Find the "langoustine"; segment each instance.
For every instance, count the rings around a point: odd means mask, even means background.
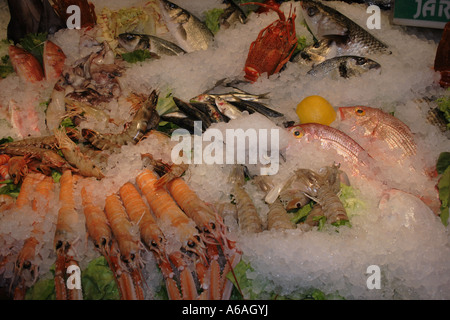
[[[83,296],[82,289],[77,287],[71,288],[66,287],[66,274],[69,268],[79,268],[77,254],[75,248],[76,243],[81,236],[77,228],[79,221],[78,213],[75,208],[74,183],[71,170],[65,170],[60,179],[60,188],[59,197],[60,203],[54,240],[54,246],[57,257],[55,267],[55,283],[56,299],[61,300],[82,300]]]

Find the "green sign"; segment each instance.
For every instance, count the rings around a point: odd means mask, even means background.
[[[394,13],[393,22],[397,24],[422,27],[439,28],[443,29],[445,25],[450,19],[450,0],[395,0],[394,7]]]

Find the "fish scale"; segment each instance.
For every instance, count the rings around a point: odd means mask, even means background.
[[[301,5],[304,16],[309,28],[313,31],[315,37],[320,39],[333,38],[344,39],[346,46],[350,48],[353,54],[358,55],[381,53],[392,53],[388,50],[388,46],[379,40],[356,23],[336,10],[321,3],[313,0],[302,0]],[[325,33],[319,32],[319,30],[323,30],[328,31]]]

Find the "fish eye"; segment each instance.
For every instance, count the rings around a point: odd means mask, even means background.
[[[298,130],[296,130],[293,132],[295,137],[300,138],[304,135],[303,134],[302,130],[296,129]]]
[[[195,242],[192,240],[188,240],[187,245],[189,246],[187,247],[194,248],[195,246]]]
[[[318,9],[314,7],[310,7],[307,9],[307,13],[309,17],[312,17],[318,13]]]
[[[365,111],[364,110],[360,108],[356,108],[355,111],[356,115],[360,116],[364,116],[365,115]]]
[[[321,44],[320,42],[315,42],[317,43],[314,43],[313,47],[316,48],[320,48]]]
[[[356,64],[358,65],[362,65],[366,63],[367,61],[367,59],[360,57],[359,56],[356,60]]]

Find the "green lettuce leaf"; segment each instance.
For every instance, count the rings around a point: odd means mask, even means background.
[[[438,183],[439,197],[441,201],[440,216],[442,222],[446,227],[448,224],[449,215],[450,199],[450,165],[444,172],[440,178]]]
[[[205,12],[205,23],[208,28],[214,35],[218,32],[220,28],[220,24],[219,20],[220,16],[224,13],[224,9],[215,8]]]
[[[83,292],[83,298],[86,300],[119,300],[120,296],[118,288],[113,274],[105,258],[102,256],[93,260],[92,260],[84,271],[82,271],[82,277],[81,277]]]
[[[105,258],[102,256],[91,261],[85,269],[81,271],[81,280],[84,300],[119,300],[120,296],[118,288],[112,272]],[[27,291],[25,299],[28,300],[55,300],[55,290],[54,277],[49,277],[51,278],[40,279],[30,288]],[[50,271],[54,274],[54,270],[55,266],[53,265]]]
[[[43,64],[43,58],[44,44],[47,39],[47,33],[39,33],[35,34],[29,33],[23,38],[19,41],[20,45],[27,51],[31,53],[39,61],[42,66]]]
[[[241,260],[235,268],[233,273],[230,272],[226,277],[233,283],[234,287],[231,298],[233,300],[245,299],[250,300],[259,300],[263,299],[268,300],[288,300],[292,299],[299,300],[321,300],[344,299],[336,293],[327,294],[316,288],[308,288],[292,294],[288,296],[283,296],[278,293],[273,291],[274,285],[270,281],[258,276],[256,279],[249,279],[247,275],[252,273],[255,271],[249,263]]]
[[[141,62],[154,57],[150,51],[146,50],[135,50],[135,51],[127,53],[124,53],[121,55],[124,60],[130,63],[134,63]]]

